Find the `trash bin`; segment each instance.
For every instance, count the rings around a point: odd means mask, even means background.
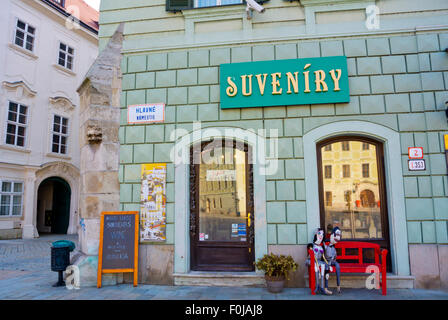
[[[60,240],[52,243],[51,252],[51,270],[59,273],[58,276],[58,282],[52,286],[56,287],[59,286],[63,286],[66,284],[63,280],[63,273],[70,264],[70,252],[74,250],[75,245],[72,241],[64,240]]]

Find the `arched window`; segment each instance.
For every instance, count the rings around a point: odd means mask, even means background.
[[[378,243],[384,248],[389,248],[388,218],[386,204],[385,182],[383,160],[383,144],[372,139],[354,136],[330,138],[317,144],[317,153],[319,169],[320,218],[321,226],[330,229],[337,226],[342,230],[344,240],[368,241]],[[333,168],[331,178],[326,170],[330,165]],[[328,201],[328,194],[332,194],[332,201]]]

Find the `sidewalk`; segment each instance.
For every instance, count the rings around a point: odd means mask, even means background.
[[[77,237],[68,235],[53,235],[31,240],[0,240],[0,300],[26,300],[30,299],[45,300],[69,300],[73,299],[90,300],[209,300],[348,300],[448,300],[448,290],[400,289],[388,289],[388,296],[382,296],[379,290],[357,289],[344,289],[342,295],[324,296],[320,295],[312,296],[308,288],[285,288],[283,292],[278,294],[271,294],[264,288],[216,287],[167,286],[149,285],[140,285],[135,288],[130,284],[124,284],[116,286],[107,286],[100,289],[94,288],[85,288],[69,290],[65,287],[55,288],[51,286],[57,281],[57,272],[50,271],[50,248],[53,241],[67,239],[76,242]]]

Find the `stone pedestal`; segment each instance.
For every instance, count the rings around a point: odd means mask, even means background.
[[[118,179],[119,161],[119,139],[118,134],[120,122],[121,62],[121,52],[123,37],[123,24],[121,24],[105,48],[100,54],[88,72],[84,81],[78,90],[80,97],[80,156],[81,160],[80,169],[81,178],[80,185],[79,212],[80,221],[79,244],[80,251],[73,256],[72,264],[78,266],[80,273],[80,283],[81,287],[96,286],[97,282],[98,259],[100,228],[100,219],[102,211],[119,211],[119,183]],[[111,285],[123,282],[123,274],[103,274],[102,285]]]

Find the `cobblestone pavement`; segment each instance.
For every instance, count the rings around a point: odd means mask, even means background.
[[[387,300],[394,299],[404,300],[415,299],[448,300],[448,291],[415,289],[388,289],[388,296],[382,296],[378,290],[356,289],[345,289],[341,295],[325,296],[320,295],[310,296],[309,289],[301,288],[286,288],[281,294],[271,294],[264,288],[218,287],[165,286],[149,285],[140,285],[135,288],[130,284],[104,287],[100,289],[94,288],[82,288],[78,290],[70,290],[65,287],[51,287],[57,280],[57,272],[50,271],[50,248],[53,241],[67,239],[76,242],[77,236],[57,235],[52,235],[30,240],[0,240],[0,300],[19,300],[38,299],[61,300],[77,299],[86,300],[108,300],[112,299],[129,300],[308,300],[337,300],[342,299],[365,300]]]

